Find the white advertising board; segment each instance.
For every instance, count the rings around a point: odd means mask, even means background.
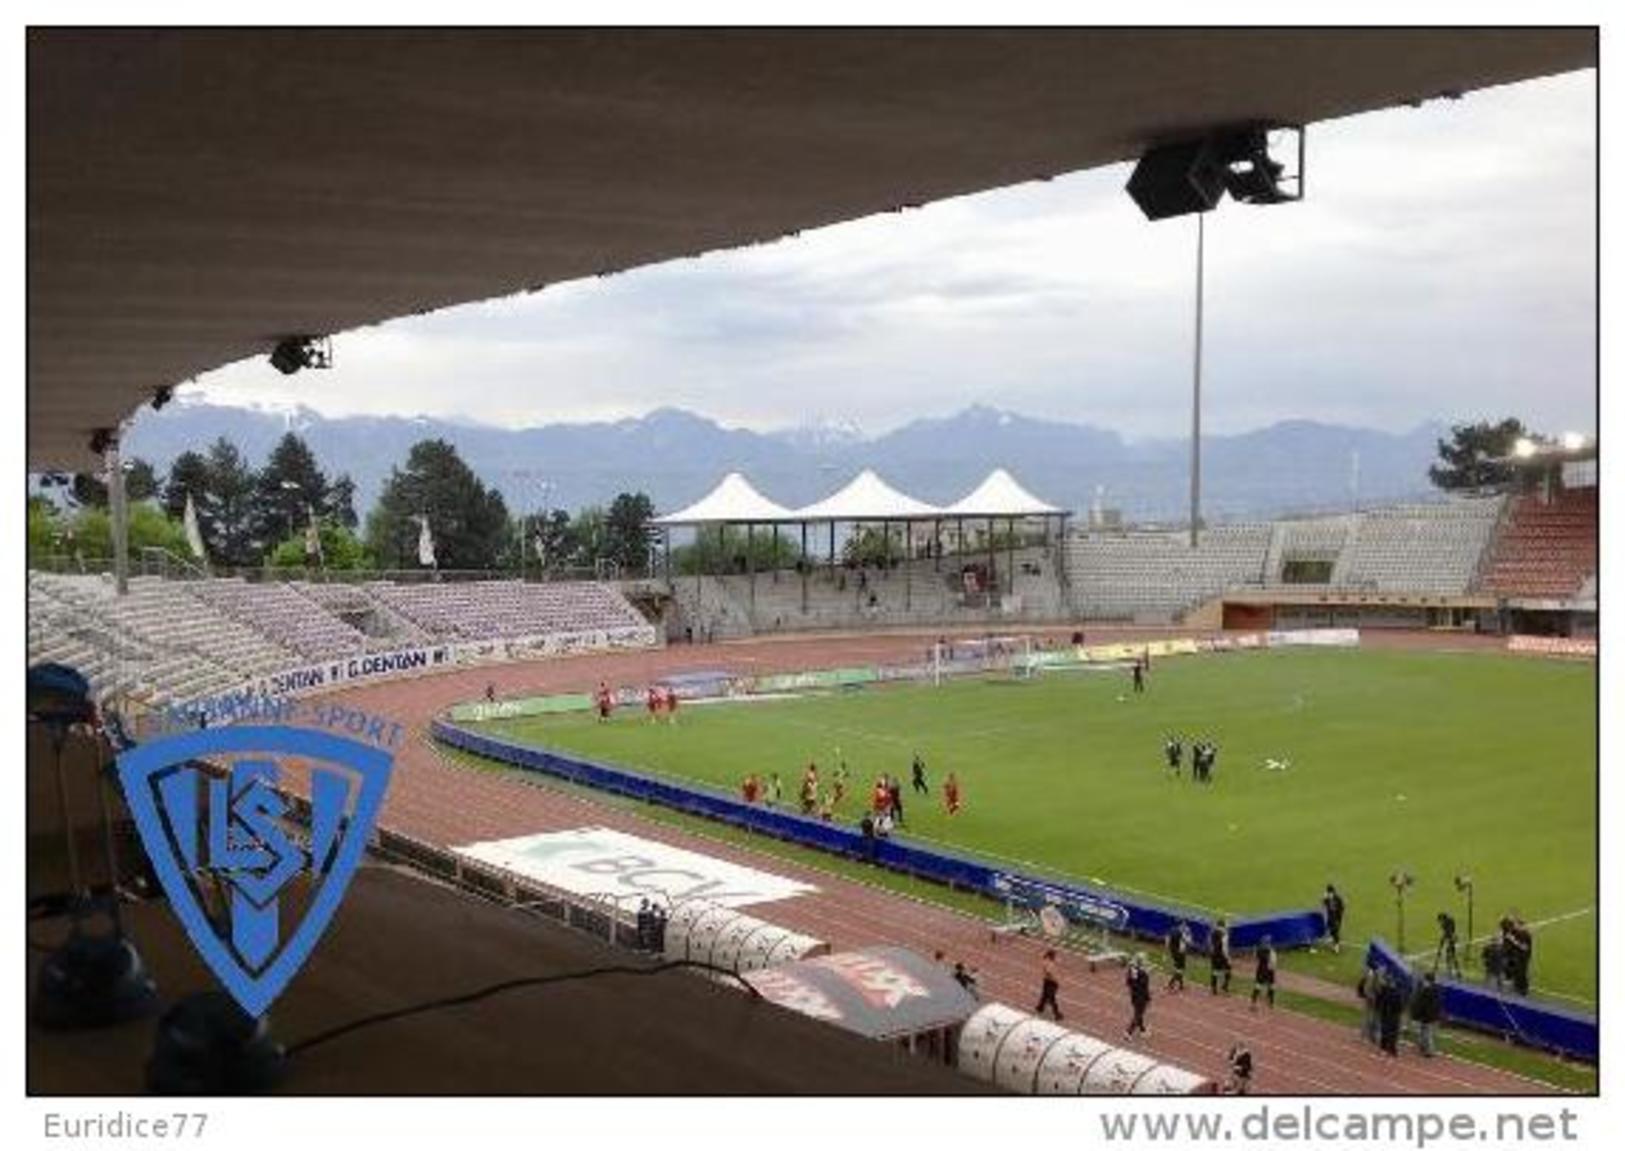
[[[738,907],[777,901],[818,890],[811,885],[676,847],[602,827],[582,828],[472,844],[455,848],[458,853],[575,894],[616,898],[663,897],[673,902],[701,898],[711,906]]]

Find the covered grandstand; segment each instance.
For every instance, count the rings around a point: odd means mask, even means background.
[[[131,410],[199,372],[302,336],[785,234],[797,229],[1138,155],[1170,126],[1260,114],[1297,124],[1595,63],[1595,38],[1570,32],[1252,32],[1217,52],[1207,32],[916,36],[573,32],[487,37],[425,32],[93,32],[40,32],[29,37],[30,467],[118,466],[117,439]],[[1214,603],[1239,588],[1272,595],[1322,569],[1338,595],[1482,597],[1486,563],[1502,589],[1530,588],[1512,533],[1534,533],[1533,519],[1495,510],[1388,509],[1329,524],[1213,525],[1193,552],[1156,533],[1070,531],[1066,516],[998,470],[960,500],[940,507],[910,499],[868,472],[825,501],[789,510],[730,475],[700,503],[664,517],[664,527],[800,531],[800,570],[667,573],[675,623],[707,638],[825,630],[859,634],[700,651],[670,646],[614,583],[269,581],[28,573],[28,661],[80,667],[103,703],[159,708],[249,691],[301,694],[399,719],[409,732],[369,856],[331,934],[276,1009],[279,1039],[305,1041],[283,1090],[294,1093],[979,1094],[988,1084],[776,1008],[724,982],[662,970],[626,938],[627,908],[597,891],[567,893],[464,867],[454,848],[498,836],[568,835],[601,825],[664,848],[779,873],[807,890],[764,911],[787,930],[858,946],[956,947],[981,962],[986,993],[1020,1002],[1040,957],[1036,938],[990,943],[986,921],[642,816],[628,806],[471,767],[426,737],[431,717],[466,700],[639,683],[727,662],[742,674],[824,668],[853,652],[918,653],[918,643],[874,630],[1102,620],[1201,628]],[[1268,1055],[1258,1086],[1280,1092],[1517,1093],[1544,1088],[1510,1072],[1456,1060],[1373,1062],[1350,1030],[1305,1016],[1258,1017],[1195,997],[1169,1005],[1147,1055],[1205,1083],[1241,1032]],[[28,1027],[28,1088],[43,1095],[140,1092],[153,1025],[141,1021],[89,1035]],[[166,1002],[216,987],[129,854],[95,881],[125,900]],[[28,757],[30,901],[79,897],[58,864],[58,837],[90,837],[94,821],[53,807],[48,739],[33,732]],[[1120,1027],[1121,986],[1064,954],[1071,1022],[1096,1034]],[[841,524],[902,534],[901,558],[870,571],[835,562]],[[73,790],[89,795],[105,771],[100,741],[68,757]],[[412,1015],[401,1008],[530,981],[525,991]],[[63,939],[61,916],[35,929],[46,947]],[[293,803],[309,796],[309,779],[292,774]]]
[[[682,617],[674,626],[711,638],[754,632],[893,623],[929,624],[949,619],[962,609],[1054,620],[1061,612],[1058,596],[1043,596],[1029,606],[1021,590],[1059,587],[1057,543],[1064,536],[1070,513],[1032,495],[1006,470],[998,467],[960,500],[938,507],[898,491],[872,470],[863,470],[833,494],[793,510],[762,495],[740,473],[730,473],[700,500],[655,520],[664,537],[665,573]],[[671,529],[716,530],[720,556],[728,527],[745,527],[746,535],[739,571],[695,571],[692,582],[677,579],[671,566]],[[759,585],[753,541],[759,528],[772,534],[775,554],[780,533],[800,533],[792,586],[783,587],[778,568],[769,569],[765,588]],[[857,558],[837,554],[837,541],[858,532],[878,533],[877,547]]]

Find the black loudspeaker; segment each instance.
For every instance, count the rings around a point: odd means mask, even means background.
[[[1155,220],[1214,209],[1225,192],[1226,167],[1208,138],[1158,147],[1146,152],[1138,162],[1127,185],[1127,191],[1148,219]]]
[[[83,931],[77,920],[71,938],[43,961],[31,1013],[35,1022],[50,1028],[90,1028],[114,1025],[149,1014],[157,1007],[156,987],[137,949],[120,933],[98,935]]]
[[[259,1094],[272,1088],[282,1079],[286,1065],[285,1049],[271,1038],[267,1017],[251,1018],[224,992],[204,992],[184,998],[168,1010],[159,1021],[153,1052],[146,1067],[147,1090],[160,1095],[234,1095]]]

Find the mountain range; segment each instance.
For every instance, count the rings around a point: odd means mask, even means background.
[[[403,463],[411,444],[426,438],[448,439],[485,482],[499,488],[513,510],[605,504],[620,491],[647,491],[661,511],[675,510],[706,492],[726,471],[741,470],[769,496],[791,507],[826,496],[862,467],[872,467],[899,489],[933,503],[959,499],[993,467],[1005,467],[1042,499],[1081,512],[1098,502],[1134,521],[1176,521],[1184,517],[1188,496],[1188,439],[1128,440],[1109,428],[1040,419],[980,404],[946,417],[919,419],[871,438],[839,421],[769,433],[726,427],[699,414],[667,407],[624,420],[511,429],[430,417],[325,417],[310,409],[268,410],[180,400],[160,412],[142,410],[125,439],[125,451],[152,461],[162,477],[176,455],[226,436],[258,467],[285,430],[303,435],[328,473],[348,472],[357,484],[357,508],[365,515],[393,467]],[[1446,426],[1432,422],[1401,434],[1292,419],[1242,434],[1203,436],[1203,514],[1212,521],[1346,508],[1433,495],[1425,473]]]

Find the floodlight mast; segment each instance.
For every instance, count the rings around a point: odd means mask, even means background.
[[[1194,213],[1198,220],[1192,410],[1189,540],[1192,550],[1200,546],[1200,458],[1205,236],[1204,214],[1216,208],[1226,193],[1237,202],[1260,205],[1294,202],[1303,198],[1305,159],[1303,126],[1254,123],[1213,129],[1206,134],[1152,146],[1140,157],[1126,187],[1129,194],[1150,221]],[[1291,174],[1269,155],[1269,132],[1275,128],[1296,133],[1297,170]]]
[[[1203,346],[1204,268],[1205,244],[1205,212],[1196,212],[1197,228],[1192,406],[1189,545],[1193,551],[1199,547],[1201,476],[1200,458],[1201,442],[1201,394]]]

